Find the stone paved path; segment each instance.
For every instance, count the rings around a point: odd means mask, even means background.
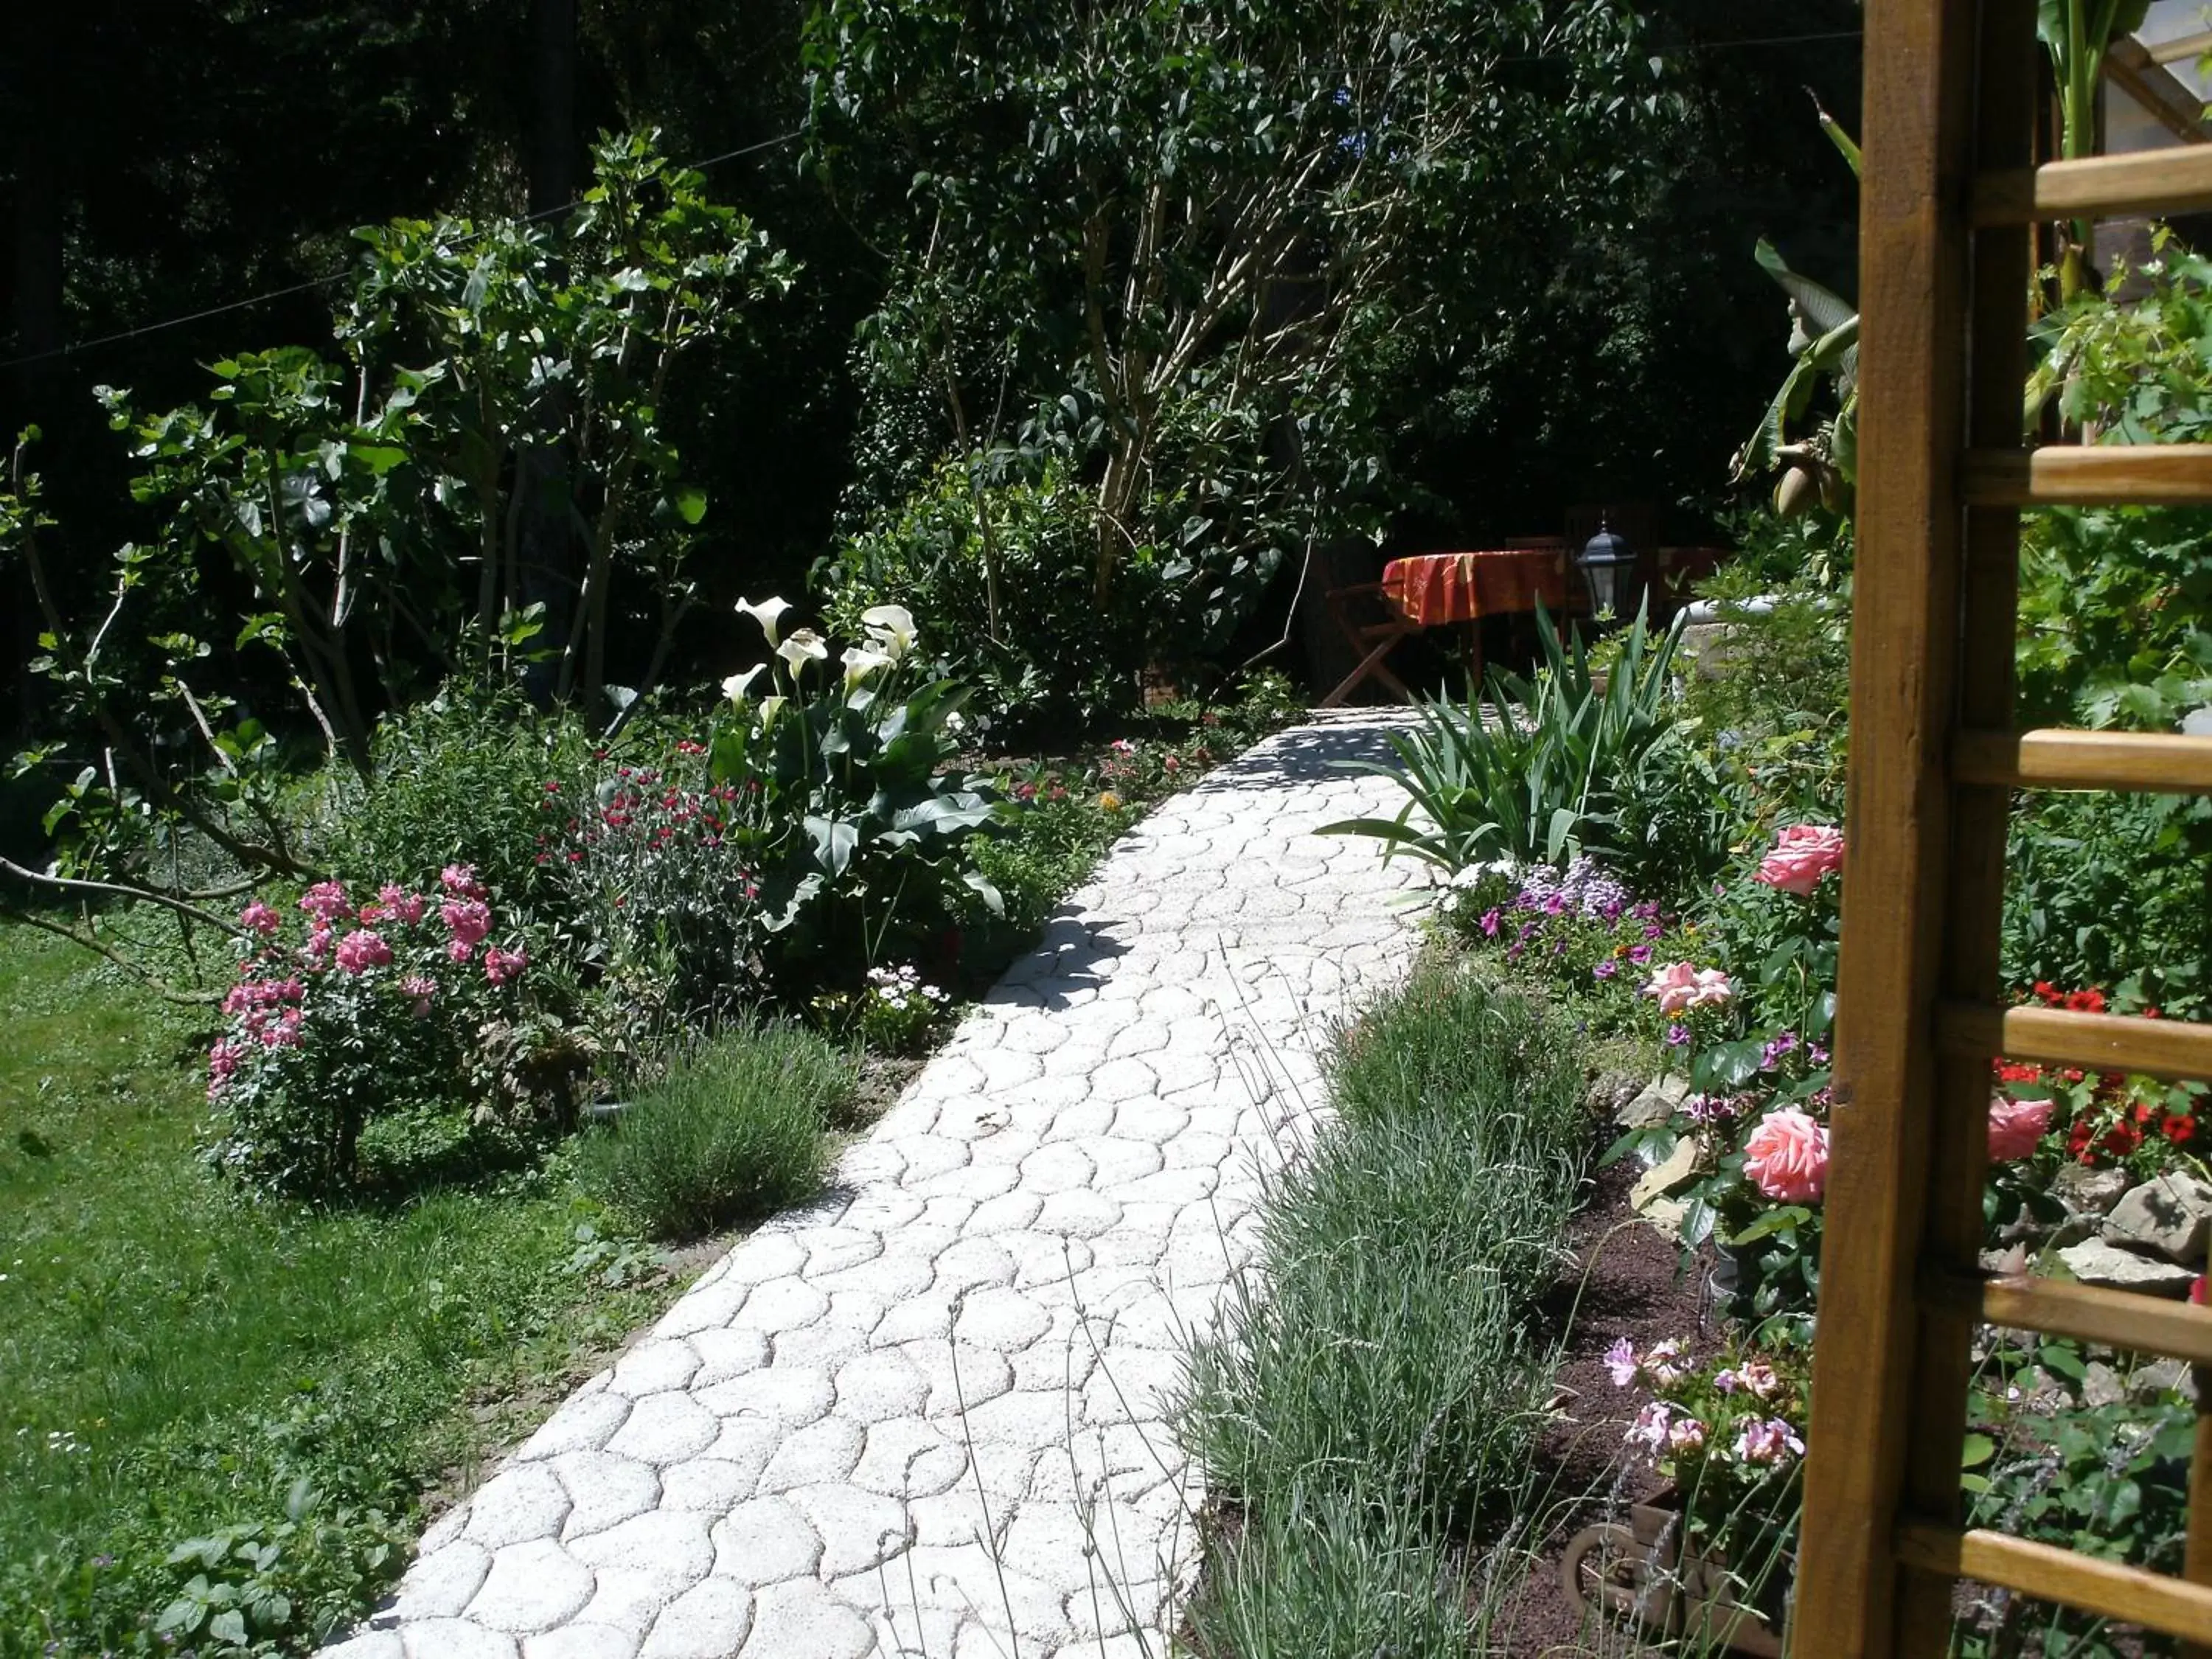
[[[392,1606],[331,1659],[855,1659],[872,1654],[966,1659],[1166,1654],[1160,1631],[1194,1562],[1196,1486],[1163,1419],[1188,1329],[1211,1318],[1225,1283],[1251,1256],[1257,1170],[1310,1104],[1314,1043],[1357,994],[1395,978],[1410,954],[1412,866],[1382,866],[1372,841],[1312,836],[1319,823],[1401,802],[1382,781],[1331,770],[1330,760],[1383,754],[1376,715],[1294,728],[1172,799],[1126,840],[840,1168],[831,1193],[741,1241],[611,1368],[583,1385],[496,1476],[431,1529]]]

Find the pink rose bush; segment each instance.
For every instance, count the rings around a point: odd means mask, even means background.
[[[222,1005],[226,1027],[208,1054],[208,1099],[218,1112],[219,1137],[210,1154],[217,1166],[256,1186],[308,1195],[335,1196],[355,1180],[361,1134],[372,1121],[399,1109],[455,1102],[468,1087],[473,1048],[485,1023],[513,1014],[528,957],[521,945],[489,944],[498,919],[471,867],[453,866],[441,878],[445,897],[434,908],[428,896],[387,882],[372,900],[356,903],[341,882],[318,882],[299,898],[289,937],[283,909],[257,897],[239,914],[241,951],[238,973]]]
[[[1831,826],[1797,824],[1779,830],[1773,848],[1761,860],[1753,878],[1759,883],[1800,896],[1811,896],[1825,877],[1841,869],[1845,845],[1841,831]]]

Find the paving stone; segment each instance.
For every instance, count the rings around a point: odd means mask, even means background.
[[[927,1410],[928,1381],[900,1353],[876,1351],[852,1358],[839,1367],[834,1376],[837,1416],[864,1425],[905,1417],[919,1417]]]
[[[514,1638],[471,1621],[449,1619],[433,1619],[402,1625],[400,1632],[405,1659],[516,1659],[517,1647]]]
[[[574,1559],[603,1572],[609,1570],[656,1575],[672,1586],[671,1595],[706,1576],[713,1568],[715,1557],[709,1517],[697,1513],[662,1510],[635,1517],[568,1547]]]
[[[524,1445],[518,1455],[523,1460],[550,1457],[566,1451],[603,1449],[628,1417],[634,1403],[626,1397],[604,1392],[575,1397],[565,1403]]]
[[[836,1599],[818,1582],[803,1579],[774,1585],[759,1592],[755,1601],[753,1637],[740,1651],[743,1659],[866,1659],[876,1641],[869,1620],[848,1604]]]
[[[715,1553],[713,1573],[757,1588],[815,1574],[822,1559],[823,1544],[804,1514],[785,1496],[757,1498],[735,1508],[714,1524],[711,1534]]]
[[[641,1659],[726,1659],[738,1650],[750,1632],[753,1595],[749,1587],[727,1578],[710,1577],[698,1583],[668,1605],[657,1618],[641,1650]]]
[[[552,1468],[539,1464],[520,1463],[495,1476],[476,1494],[471,1503],[471,1517],[465,1536],[492,1553],[518,1542],[556,1537],[572,1506],[568,1494]]]
[[[425,1548],[406,1578],[395,1601],[394,1611],[401,1620],[459,1616],[482,1585],[493,1561],[491,1550],[467,1539],[453,1539],[436,1549]]]
[[[400,1634],[395,1630],[367,1630],[322,1650],[325,1659],[404,1659],[404,1648]]]
[[[648,1340],[629,1351],[614,1368],[609,1386],[616,1392],[636,1398],[659,1392],[685,1387],[702,1366],[701,1353],[689,1343],[679,1338]]]
[[[676,1463],[702,1454],[720,1436],[720,1424],[714,1412],[690,1394],[670,1393],[649,1395],[638,1401],[624,1423],[607,1443],[607,1450],[655,1467]]]
[[[756,1490],[759,1470],[732,1460],[702,1457],[672,1465],[661,1473],[661,1507],[724,1515]],[[761,1455],[761,1468],[772,1454],[773,1437],[763,1436]]]
[[[521,1644],[521,1659],[629,1659],[640,1647],[641,1632],[581,1620],[567,1623],[555,1630],[526,1637]]]
[[[467,1620],[487,1628],[520,1635],[551,1629],[571,1618],[589,1601],[595,1586],[591,1571],[553,1540],[536,1540],[513,1545],[496,1553],[483,1585],[466,1608]]]
[[[572,1506],[561,1533],[564,1540],[583,1536],[653,1508],[661,1501],[661,1480],[653,1465],[610,1452],[574,1452],[550,1459],[550,1465],[571,1498]]]
[[[854,1486],[865,1491],[908,1500],[934,1497],[951,1489],[968,1468],[968,1455],[956,1425],[933,1423],[910,1417],[899,1417],[871,1427],[862,1455],[849,1478]]]
[[[811,1367],[770,1367],[697,1391],[691,1398],[720,1418],[763,1417],[794,1429],[826,1414],[834,1401],[834,1389],[828,1372]]]
[[[783,1440],[761,1476],[758,1489],[766,1494],[843,1480],[858,1462],[866,1437],[860,1424],[834,1415],[794,1431]]]

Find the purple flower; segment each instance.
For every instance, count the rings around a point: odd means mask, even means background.
[[[1601,981],[1611,980],[1619,973],[1619,963],[1612,958],[1606,958],[1600,961],[1593,969],[1594,977]]]
[[[1761,1070],[1771,1070],[1785,1057],[1799,1047],[1799,1040],[1794,1030],[1785,1030],[1767,1042],[1762,1051]]]
[[[1735,1449],[1737,1458],[1747,1462],[1779,1464],[1790,1456],[1803,1455],[1805,1444],[1788,1423],[1778,1419],[1747,1421],[1738,1437]]]
[[[1809,1044],[1807,1050],[1808,1063],[1816,1067],[1823,1066],[1828,1064],[1831,1057],[1829,1049],[1816,1042]]]
[[[1715,1389],[1724,1395],[1732,1395],[1743,1385],[1742,1380],[1733,1369],[1723,1369],[1715,1374],[1711,1381]]]
[[[1662,937],[1665,929],[1656,921],[1646,924],[1643,931],[1643,937],[1647,940],[1653,940]]]
[[[1626,1389],[1635,1382],[1639,1368],[1639,1361],[1628,1338],[1620,1337],[1604,1353],[1602,1362],[1616,1388]]]
[[[1691,1035],[1687,1027],[1679,1022],[1669,1025],[1666,1038],[1667,1043],[1670,1046],[1680,1047],[1689,1043]]]
[[[1653,947],[1648,944],[1641,944],[1631,947],[1628,952],[1628,960],[1638,966],[1648,964],[1653,955]]]
[[[1495,938],[1499,932],[1502,920],[1501,912],[1495,907],[1485,913],[1480,921],[1480,927],[1486,937]]]

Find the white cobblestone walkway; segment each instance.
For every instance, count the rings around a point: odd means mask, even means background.
[[[1188,1329],[1211,1318],[1225,1282],[1249,1257],[1256,1168],[1310,1100],[1315,1042],[1357,994],[1396,978],[1411,952],[1410,864],[1382,866],[1371,840],[1312,836],[1317,824],[1403,801],[1382,781],[1331,770],[1330,760],[1384,754],[1373,715],[1298,727],[1264,744],[1164,805],[1127,840],[840,1168],[831,1193],[739,1242],[616,1365],[583,1385],[499,1474],[430,1530],[393,1606],[334,1652],[346,1659],[833,1659],[1158,1656],[1194,1559],[1197,1486],[1164,1419]]]

